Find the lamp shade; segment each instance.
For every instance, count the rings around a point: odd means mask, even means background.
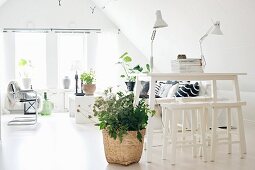
[[[219,35],[223,35],[223,34],[220,28],[220,23],[221,22],[217,21],[214,23],[214,27],[211,33],[212,34]]]
[[[162,11],[158,10],[156,12],[156,21],[153,28],[161,28],[169,26],[168,25],[162,18],[161,12]]]

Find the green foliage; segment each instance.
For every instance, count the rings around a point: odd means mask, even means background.
[[[26,78],[28,78],[32,75],[30,75],[32,71],[32,66],[33,68],[31,61],[29,60],[23,59],[25,58],[21,58],[18,63],[19,69],[19,73],[21,77]]]
[[[150,109],[148,105],[145,102],[145,100],[140,100],[138,105],[134,106],[133,101],[134,103],[134,94],[130,93],[126,94],[122,92],[113,93],[111,88],[105,90],[105,96],[97,98],[93,107],[94,115],[98,117],[99,121],[99,125],[100,129],[106,129],[111,137],[115,139],[119,138],[122,143],[123,136],[129,131],[137,131],[137,139],[142,143],[142,136],[139,130],[145,129],[148,123],[148,115],[154,116],[155,111]]]
[[[90,72],[83,72],[80,76],[81,81],[83,81],[83,83],[87,84],[91,84],[95,82],[95,73],[92,71],[88,71]]]
[[[18,65],[21,67],[23,67],[27,65],[28,63],[29,62],[25,59],[21,58],[19,61]]]
[[[117,62],[122,65],[123,69],[125,74],[123,74],[119,77],[124,78],[128,81],[131,82],[135,82],[135,78],[137,78],[133,75],[132,74],[142,73],[146,73],[150,72],[150,68],[149,64],[146,64],[146,72],[144,68],[139,65],[139,64],[134,67],[131,67],[130,64],[131,64],[133,60],[131,59],[133,58],[128,55],[128,52],[125,52],[125,53],[121,55],[119,59],[120,59],[120,62]]]

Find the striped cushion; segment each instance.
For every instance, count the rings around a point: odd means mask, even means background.
[[[199,83],[197,82],[194,84],[186,84],[183,86],[178,88],[180,89],[175,93],[175,97],[194,97],[199,95]]]
[[[155,95],[158,95],[159,91],[160,88],[163,83],[164,82],[157,82],[155,85]]]

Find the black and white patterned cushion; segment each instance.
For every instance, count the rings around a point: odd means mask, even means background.
[[[199,83],[197,82],[194,84],[186,84],[183,86],[179,87],[179,90],[175,93],[175,97],[194,97],[199,95]]]
[[[140,95],[147,95],[149,90],[149,82],[147,81],[143,81],[141,82],[142,88],[142,89],[140,93]]]
[[[169,91],[172,86],[172,84],[168,84],[162,83],[164,84],[161,84],[160,88],[157,94],[159,96],[162,98],[168,97],[167,96]]]
[[[157,82],[155,85],[155,95],[158,95],[159,91],[160,88],[163,83],[164,82]]]
[[[149,82],[142,82],[142,89],[140,93],[140,96],[138,97],[143,98],[149,98],[149,93],[148,95],[149,90],[149,86],[150,86]],[[163,82],[157,82],[155,85],[155,98],[160,98],[160,96],[158,94],[159,90],[161,86],[162,83],[163,85]]]

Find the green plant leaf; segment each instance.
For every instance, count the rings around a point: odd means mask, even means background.
[[[19,60],[19,61],[18,65],[22,67],[28,64],[27,60],[22,58]]]
[[[142,72],[143,70],[143,69],[140,65],[136,65],[133,69],[133,70],[137,70],[138,72]]]
[[[126,52],[124,53],[120,56],[121,59],[128,54],[128,52]]]
[[[132,58],[130,56],[126,56],[122,59],[127,63],[128,63],[132,61]]]
[[[150,71],[150,65],[148,64],[146,64],[146,68],[149,73]]]
[[[141,143],[142,141],[142,135],[139,130],[137,133],[137,138]]]
[[[95,82],[95,76],[94,72],[90,71],[88,72],[83,72],[80,76],[80,80],[84,82],[82,83],[89,84],[93,84],[91,83]]]

